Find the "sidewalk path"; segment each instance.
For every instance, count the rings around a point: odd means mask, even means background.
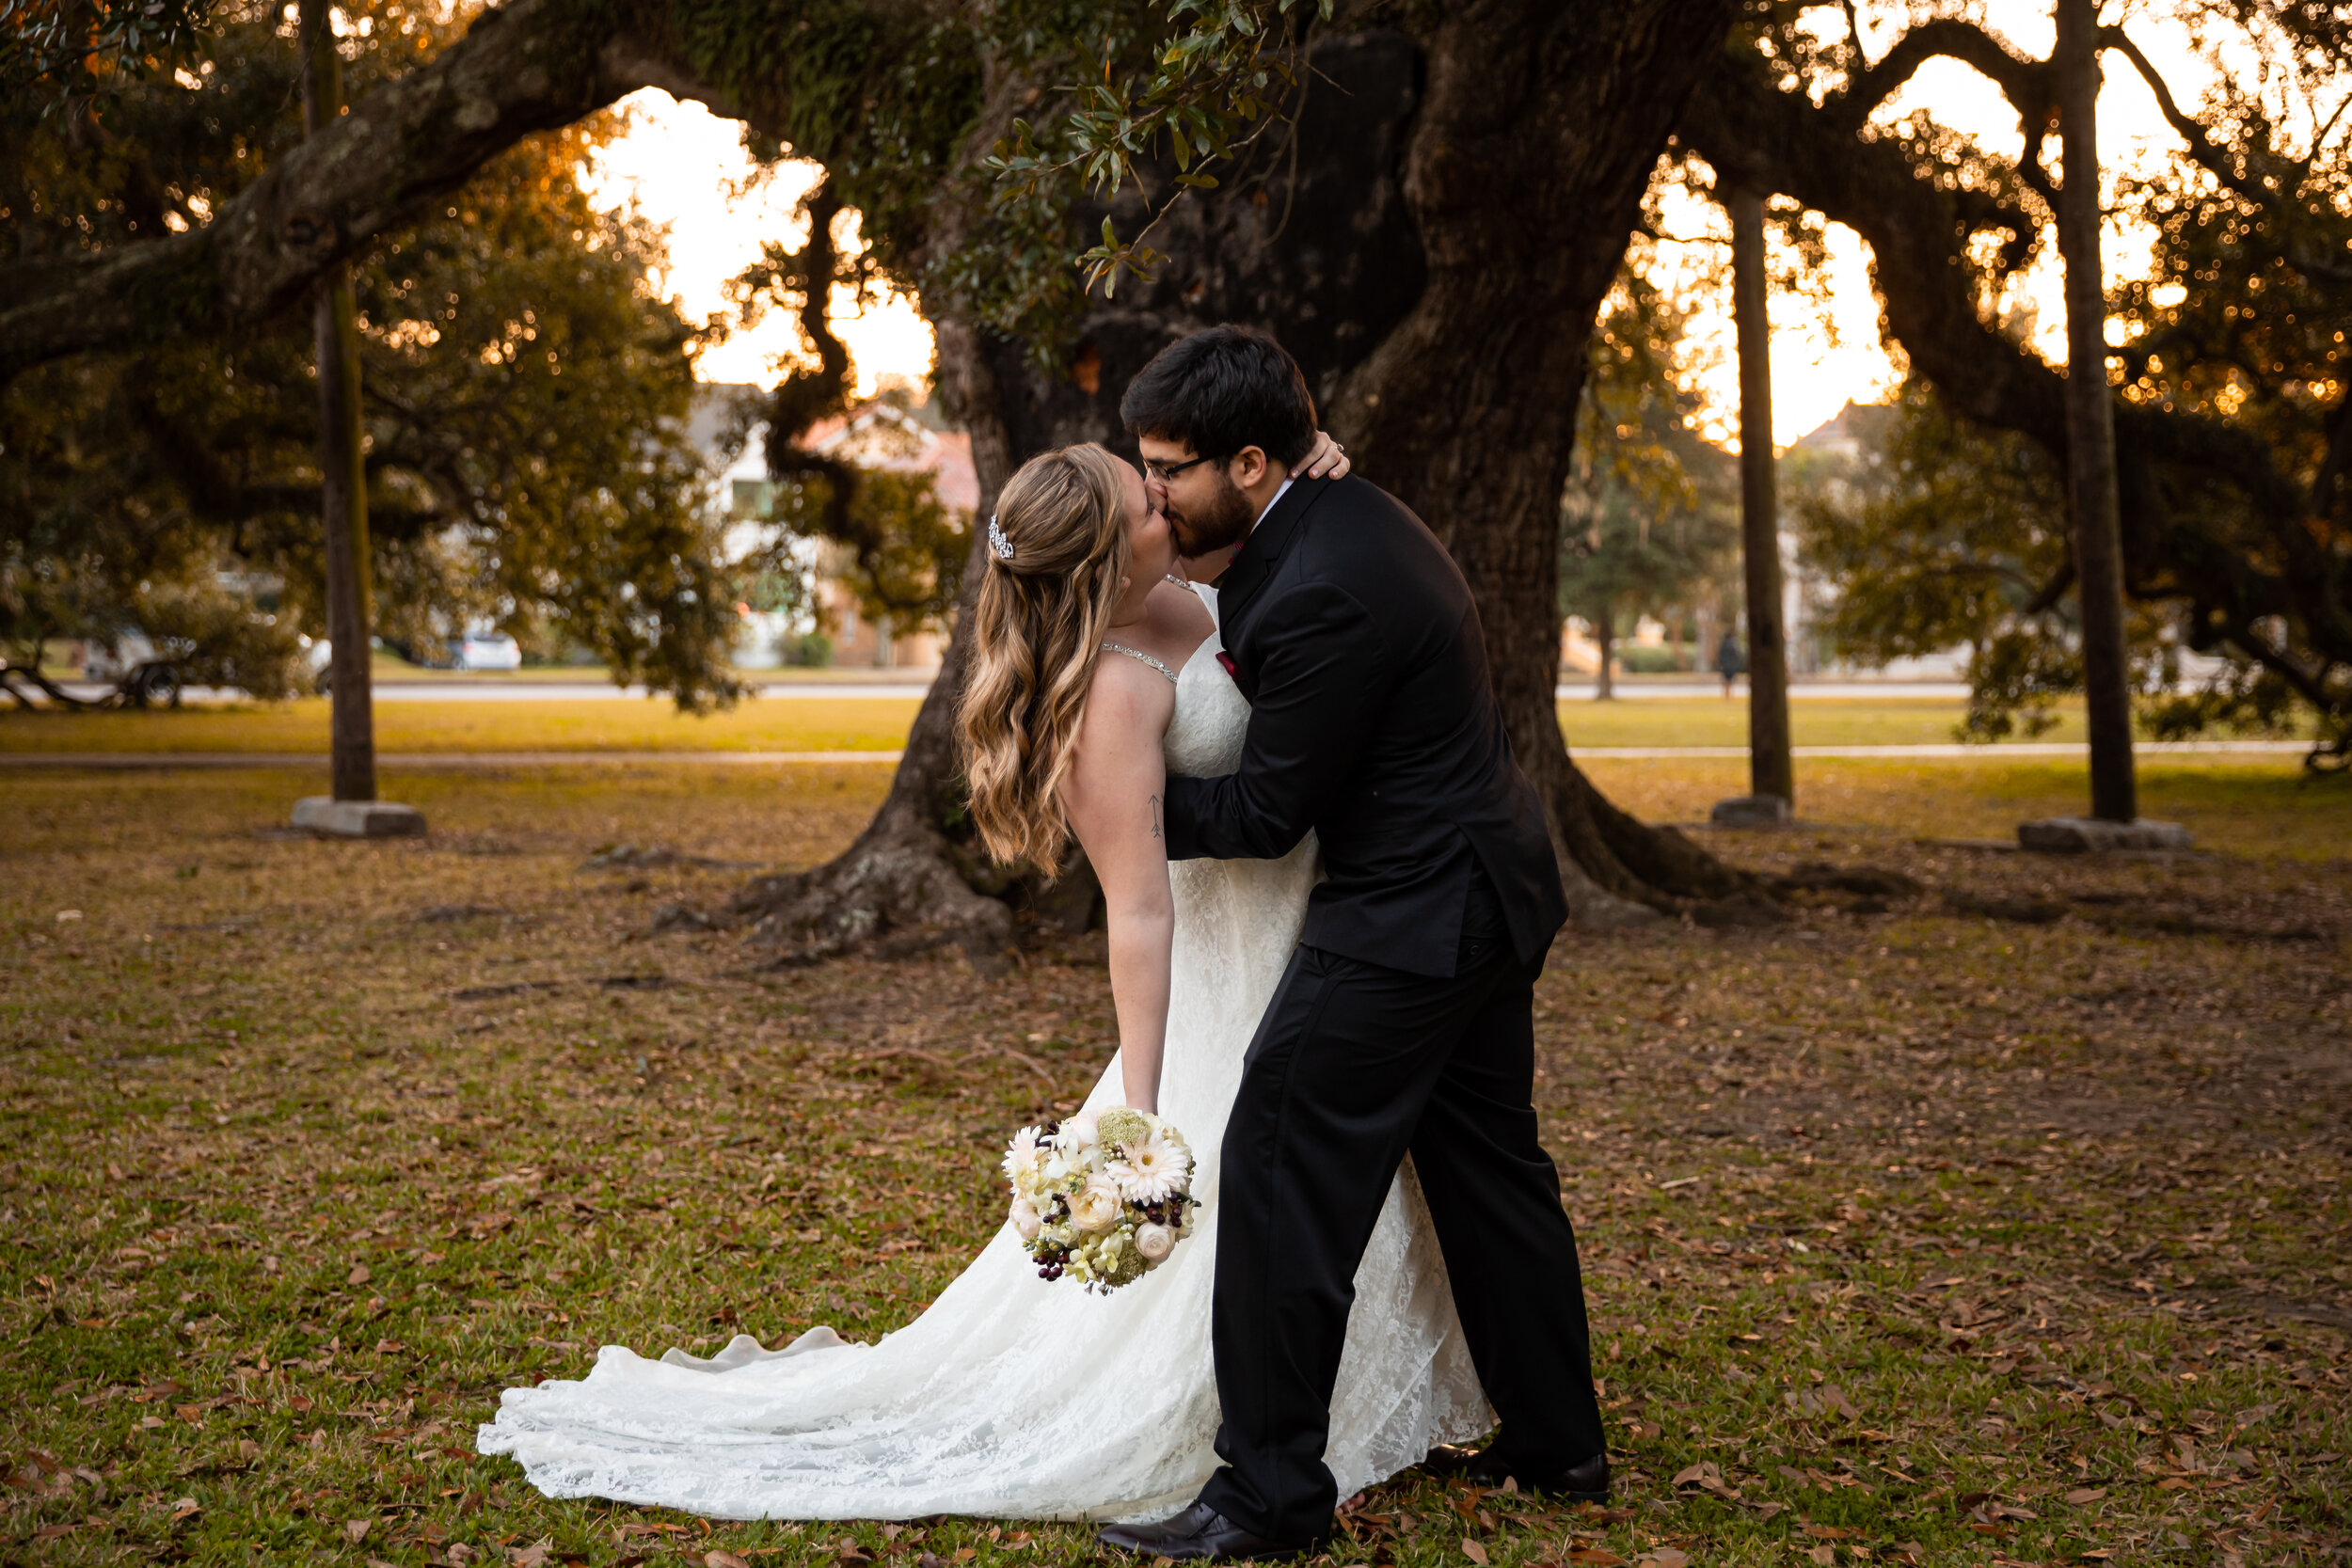
[[[903,754],[897,751],[782,752],[642,750],[514,752],[380,752],[378,767],[409,770],[530,768],[572,766],[691,765],[734,766],[897,764]],[[325,752],[0,752],[0,769],[90,769],[108,770],[325,768]],[[1990,759],[2014,757],[2082,758],[2088,748],[2080,743],[2016,742],[1974,746],[1954,743],[1795,747],[1792,754],[1799,759]],[[2310,751],[2310,742],[2291,740],[2234,740],[2138,744],[2137,755],[2292,755]],[[1735,746],[1571,748],[1574,757],[1588,760],[1692,760],[1745,758],[1749,750]]]
[[[434,680],[384,680],[373,687],[373,700],[379,703],[482,703],[645,701],[650,695],[643,686],[617,687],[607,681],[506,681],[459,678]],[[901,677],[840,681],[776,680],[754,687],[761,700],[919,700],[928,694],[932,680],[929,672],[914,671]],[[1963,700],[1970,693],[1964,682],[1830,681],[1792,683],[1790,700]],[[1615,690],[1619,701],[1724,699],[1719,683],[1711,680],[1664,681],[1649,684],[1621,678]],[[183,697],[188,703],[222,703],[242,700],[242,693],[225,689],[188,688]],[[1556,701],[1591,701],[1593,689],[1589,680],[1557,685]],[[105,689],[65,683],[65,690],[87,698],[99,697]],[[1730,701],[1745,705],[1748,694],[1743,685]]]

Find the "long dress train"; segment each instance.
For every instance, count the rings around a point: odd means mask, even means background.
[[[1312,837],[1280,862],[1181,862],[1171,866],[1176,923],[1160,1109],[1189,1139],[1198,1156],[1196,1231],[1150,1276],[1106,1297],[1041,1279],[1008,1225],[915,1322],[870,1345],[846,1343],[821,1327],[771,1353],[745,1335],[707,1361],[673,1349],[658,1361],[609,1345],[583,1380],[507,1389],[494,1419],[478,1430],[481,1452],[511,1455],[548,1496],[593,1496],[729,1518],[907,1518],[936,1514],[1117,1520],[1158,1518],[1189,1502],[1213,1469],[1218,1405],[1210,1339],[1221,1140],[1246,1048],[1294,948],[1317,865]],[[1435,1443],[1470,1440],[1492,1423],[1464,1341],[1437,1242],[1409,1165],[1396,1179],[1359,1272],[1326,1456],[1343,1497],[1419,1462]],[[1214,634],[1179,672],[1175,713],[1164,743],[1169,770],[1204,777],[1231,771],[1239,753],[1248,707],[1214,657],[1221,645]],[[1120,1065],[1115,1056],[1087,1101],[1089,1110],[1120,1101]]]

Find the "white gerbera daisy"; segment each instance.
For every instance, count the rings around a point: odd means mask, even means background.
[[[1126,1159],[1109,1164],[1104,1170],[1118,1184],[1121,1196],[1133,1203],[1145,1204],[1159,1203],[1186,1191],[1191,1165],[1189,1151],[1164,1136],[1156,1134],[1126,1148]]]
[[[1017,1189],[1028,1190],[1039,1178],[1041,1158],[1037,1128],[1029,1127],[1021,1130],[1012,1139],[1003,1161],[1003,1171]]]

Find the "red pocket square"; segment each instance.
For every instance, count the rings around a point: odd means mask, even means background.
[[[1215,656],[1216,660],[1229,675],[1238,681],[1238,673],[1234,659],[1229,652],[1221,650]]]

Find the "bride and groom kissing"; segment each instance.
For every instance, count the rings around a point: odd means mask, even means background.
[[[1009,1223],[918,1320],[870,1346],[816,1328],[772,1352],[743,1335],[711,1359],[607,1347],[586,1379],[509,1390],[478,1447],[515,1457],[549,1496],[595,1496],[738,1518],[911,1518],[943,1513],[1110,1521],[1104,1543],[1169,1559],[1275,1560],[1311,1549],[1329,1533],[1338,1498],[1417,1464],[1574,1498],[1603,1498],[1610,1485],[1575,1242],[1533,1106],[1533,987],[1566,909],[1539,800],[1513,760],[1488,681],[1477,607],[1442,546],[1406,507],[1346,468],[1291,356],[1261,331],[1220,325],[1171,344],[1134,380],[1120,404],[1141,468],[1087,444],[1035,457],[1005,484],[991,523],[960,721],[976,825],[998,860],[1058,869],[1074,836],[1104,887],[1120,1048],[1084,1108],[1154,1111],[1193,1137],[1197,1235],[1140,1282],[1103,1296],[1041,1280]],[[1495,1429],[1483,1451],[1454,1447]]]

